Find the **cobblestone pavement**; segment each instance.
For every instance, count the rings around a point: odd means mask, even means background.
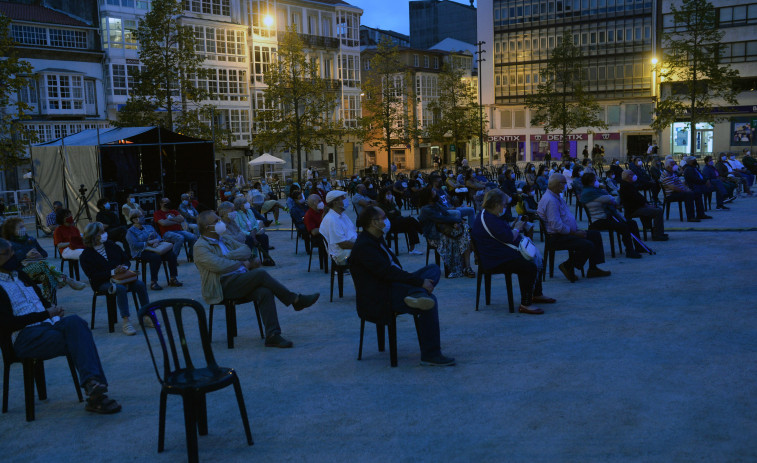
[[[715,219],[696,224],[679,223],[675,210],[666,224],[672,240],[650,244],[659,254],[638,260],[611,258],[604,233],[610,278],[569,283],[559,272],[543,286],[546,295],[558,298],[557,304],[544,306],[545,316],[508,314],[503,277],[494,277],[492,304],[475,311],[475,279],[442,280],[438,288],[443,352],[458,359],[453,368],[422,368],[411,318],[398,318],[399,368],[390,368],[388,352],[377,352],[375,329],[367,328],[362,362],[356,361],[359,327],[352,281],[346,277],[344,298],[328,302],[329,277],[320,271],[306,272],[308,261],[301,246],[296,256],[287,218],[279,230],[269,229],[277,266],[270,273],[297,292],[321,292],[319,303],[300,313],[278,304],[282,332],[296,344],[292,350],[264,348],[250,304],[238,308],[239,337],[233,350],[226,349],[224,311],[217,312],[213,346],[218,364],[235,368],[240,377],[256,445],[247,447],[232,388],[208,394],[209,435],[199,438],[200,459],[206,461],[657,461],[755,461],[757,457],[757,305],[755,276],[757,249],[757,199],[743,198],[731,204],[732,211],[711,211]],[[36,403],[36,422],[25,422],[21,366],[12,367],[9,412],[0,417],[0,453],[3,462],[116,461],[176,462],[187,459],[181,400],[169,396],[165,453],[157,454],[159,388],[142,333],[131,337],[108,332],[103,301],[94,332],[113,397],[122,402],[123,412],[113,416],[90,415],[76,400],[65,360],[46,361],[48,400]],[[151,299],[182,297],[200,299],[199,274],[181,255],[179,273],[186,286],[150,292]],[[77,293],[63,288],[58,297],[68,313],[90,320],[92,292],[88,289]],[[409,256],[402,242],[400,260],[411,271],[425,264],[425,256]],[[42,239],[43,245],[52,252],[51,239]]]

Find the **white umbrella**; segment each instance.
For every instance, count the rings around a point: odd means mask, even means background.
[[[274,156],[269,153],[265,153],[247,163],[251,166],[262,166],[269,165],[286,164],[286,161],[283,160]]]

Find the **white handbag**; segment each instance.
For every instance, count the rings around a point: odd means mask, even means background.
[[[521,235],[521,240],[518,246],[504,242],[496,238],[487,227],[484,218],[484,210],[481,213],[481,222],[485,230],[492,238],[505,245],[515,250],[519,251],[523,258],[529,261],[533,261],[538,254],[538,250],[532,240],[524,235]]]

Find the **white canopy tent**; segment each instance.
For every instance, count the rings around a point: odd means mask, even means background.
[[[277,165],[286,164],[286,161],[283,160],[274,156],[269,153],[265,153],[247,163],[252,167],[261,166],[265,169],[264,166],[269,165]],[[274,173],[272,168],[269,174]],[[265,177],[265,171],[263,176]]]

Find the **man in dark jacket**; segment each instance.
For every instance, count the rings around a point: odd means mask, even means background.
[[[662,208],[656,207],[648,203],[643,195],[639,192],[634,183],[635,174],[630,170],[624,170],[622,176],[619,192],[621,202],[629,219],[639,217],[648,227],[651,221],[652,237],[652,241],[668,241],[668,235],[664,233],[664,218]]]
[[[634,183],[639,190],[649,190],[654,203],[658,203],[658,196],[660,191],[660,187],[657,182],[653,180],[643,165],[642,159],[640,157],[636,157],[632,163],[629,163],[629,169],[635,174],[637,178]]]
[[[687,184],[691,189],[697,193],[706,194],[716,193],[716,197],[717,209],[728,210],[727,206],[724,206],[725,190],[722,186],[718,189],[704,174],[699,168],[696,163],[696,158],[693,156],[688,156],[685,158],[686,164],[684,171],[684,177]]]
[[[729,209],[723,205],[736,199],[733,193],[736,188],[736,184],[722,181],[718,170],[715,166],[712,156],[706,156],[704,159],[705,164],[702,170],[702,173],[705,179],[707,179],[714,188],[717,193],[716,197],[718,209]]]
[[[391,225],[382,209],[372,206],[365,209],[359,219],[359,224],[363,227],[363,231],[358,237],[352,250],[350,261],[350,269],[356,291],[358,311],[360,315],[370,320],[378,320],[390,318],[396,313],[409,313],[417,317],[418,336],[421,349],[421,364],[433,366],[450,366],[455,364],[455,360],[441,354],[437,302],[432,293],[440,278],[440,268],[435,265],[426,266],[413,273],[403,270],[399,261],[386,244],[383,237]]]
[[[19,331],[12,348],[18,357],[48,359],[69,354],[79,374],[80,382],[88,397],[86,405],[86,411],[106,414],[115,413],[121,410],[121,405],[106,396],[108,388],[95,343],[86,322],[76,315],[63,316],[63,309],[52,305],[41,296],[41,292],[21,269],[10,243],[0,238],[0,337],[9,341],[13,332]]]

